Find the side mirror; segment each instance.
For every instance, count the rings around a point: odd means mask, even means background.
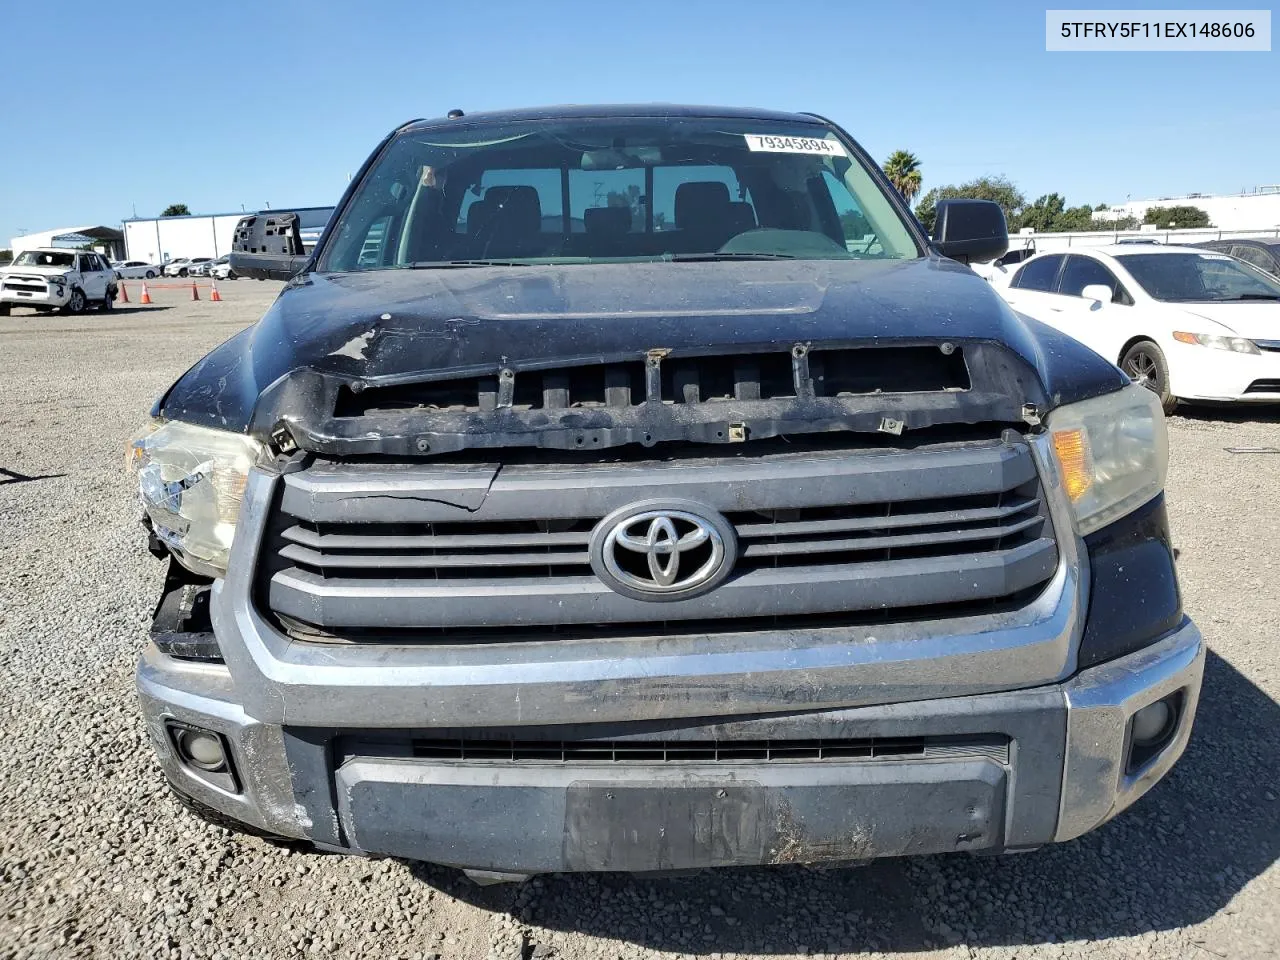
[[[1090,284],[1083,287],[1081,295],[1084,299],[1094,301],[1099,305],[1112,302],[1113,292],[1111,288],[1103,284]]]
[[[289,280],[304,268],[309,259],[304,250],[297,214],[289,212],[259,214],[241,219],[235,228],[229,260],[230,266],[237,274],[254,279]]]
[[[1003,212],[999,205],[991,201],[967,199],[943,200],[937,204],[933,240],[934,245],[942,256],[968,263],[973,262],[989,262],[1002,256],[1007,252],[1009,245],[1007,226]]]

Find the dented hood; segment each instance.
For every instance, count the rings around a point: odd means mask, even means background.
[[[641,356],[651,349],[724,348],[795,342],[977,340],[1006,344],[1038,372],[1052,404],[1108,392],[1125,382],[1113,366],[1070,339],[1012,312],[987,283],[959,263],[934,257],[907,261],[664,262],[386,270],[346,274],[311,274],[290,283],[261,320],[203,358],[161,398],[154,413],[240,432],[248,429],[259,395],[283,377],[301,369],[367,382],[419,373],[486,370],[559,360],[581,363]]]

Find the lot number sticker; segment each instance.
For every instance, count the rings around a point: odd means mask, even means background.
[[[845,151],[837,141],[827,139],[744,134],[748,149],[754,152],[769,152],[811,154],[826,156],[846,156]]]

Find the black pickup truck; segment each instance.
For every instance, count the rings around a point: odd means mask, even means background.
[[[478,879],[512,879],[549,871],[655,871],[744,864],[841,862],[935,851],[1014,852],[1076,837],[1116,815],[1168,772],[1186,746],[1200,689],[1204,646],[1182,609],[1163,499],[1168,447],[1159,400],[1077,342],[1012,312],[966,264],[999,257],[1009,245],[1000,209],[983,201],[945,201],[930,239],[861,148],[835,124],[814,115],[720,108],[643,106],[557,108],[413,121],[389,134],[358,173],[312,252],[302,250],[295,221],[262,217],[237,241],[236,273],[289,279],[264,318],[205,356],[160,397],[131,451],[151,547],[170,566],[136,683],[163,773],[185,803],[215,821],[333,851],[404,856],[460,866]]]

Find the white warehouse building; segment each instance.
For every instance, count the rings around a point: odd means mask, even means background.
[[[54,247],[80,248],[89,246],[112,259],[121,258],[123,251],[123,234],[116,228],[104,225],[85,225],[81,226],[66,227],[18,236],[10,239],[10,248],[15,257],[24,250]]]
[[[1280,227],[1280,185],[1257,187],[1253,192],[1230,195],[1205,195],[1193,193],[1186,196],[1124,202],[1113,206],[1108,210],[1093,213],[1095,219],[1112,219],[1119,215],[1130,215],[1141,221],[1149,208],[1156,207],[1191,206],[1204,210],[1215,228],[1230,231],[1274,230]]]
[[[159,264],[181,257],[219,257],[230,252],[236,224],[243,218],[252,214],[242,211],[233,213],[124,220],[123,225],[127,259]]]
[[[230,253],[236,226],[241,219],[261,213],[266,215],[288,211],[298,213],[304,248],[312,247],[332,213],[332,207],[286,207],[270,210],[125,220],[123,224],[127,259],[160,264],[179,258],[208,257],[217,258]]]

